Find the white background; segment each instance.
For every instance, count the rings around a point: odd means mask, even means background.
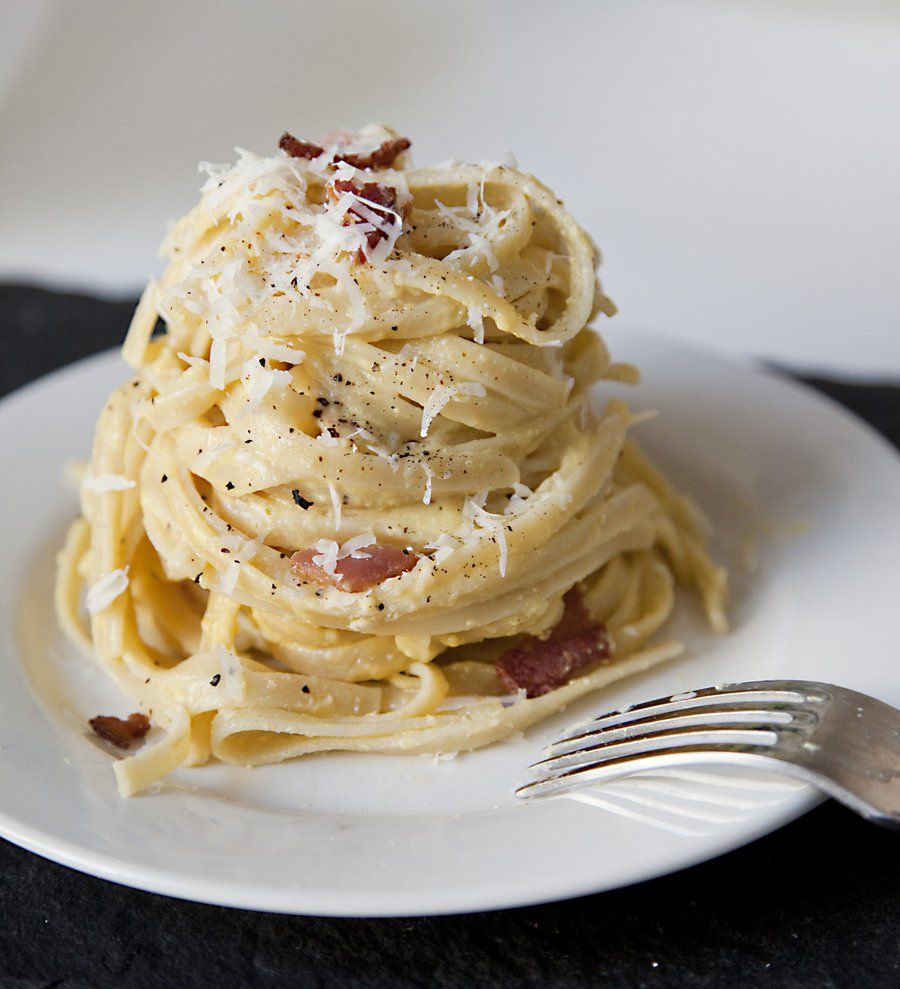
[[[155,252],[167,220],[188,209],[196,195],[198,159],[228,160],[234,144],[267,151],[285,128],[307,137],[374,119],[390,122],[412,137],[417,161],[495,158],[512,149],[524,166],[550,183],[605,251],[604,283],[626,319],[701,345],[851,375],[898,377],[900,364],[900,2],[746,0],[447,0],[292,0],[244,2],[0,0],[0,280],[24,279],[130,296],[159,265]]]

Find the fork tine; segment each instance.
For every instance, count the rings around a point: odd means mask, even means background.
[[[625,739],[637,739],[677,729],[690,728],[713,728],[749,726],[760,727],[771,725],[800,727],[809,724],[809,718],[803,716],[806,712],[754,708],[738,710],[699,707],[686,709],[681,713],[665,714],[635,719],[617,726],[586,730],[579,734],[550,744],[544,751],[550,756],[562,756],[569,753],[598,749],[610,743]]]
[[[606,728],[624,725],[643,719],[691,711],[695,709],[749,704],[792,705],[804,703],[808,698],[800,691],[783,689],[768,689],[764,680],[759,687],[751,684],[707,688],[641,703],[619,711],[610,712],[584,723],[574,726],[562,735],[553,743],[553,747],[585,736]]]
[[[775,732],[763,729],[713,729],[677,732],[645,739],[612,743],[601,753],[590,751],[547,760],[530,768],[543,770],[540,777],[515,790],[516,797],[527,798],[560,793],[619,776],[627,775],[636,764],[647,770],[657,768],[676,757],[696,761],[697,755],[710,756],[727,753],[755,753],[763,756],[778,740]],[[573,759],[570,763],[561,763],[565,759]]]
[[[529,767],[530,771],[545,777],[564,771],[601,764],[626,757],[638,757],[666,748],[703,747],[729,745],[746,746],[770,746],[776,744],[778,736],[774,730],[764,727],[739,728],[694,726],[680,729],[661,729],[655,733],[636,738],[627,738],[591,746],[540,760]]]

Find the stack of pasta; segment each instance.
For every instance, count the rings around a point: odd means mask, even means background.
[[[689,500],[675,492],[628,436],[633,417],[623,402],[604,393],[603,382],[635,381],[636,369],[614,362],[590,320],[616,311],[596,279],[597,250],[548,187],[508,164],[491,163],[411,167],[407,141],[381,126],[336,133],[316,145],[285,134],[276,153],[262,157],[241,150],[235,166],[210,166],[199,204],[171,228],[164,246],[169,268],[142,296],[123,348],[136,375],[112,394],[99,419],[91,462],[81,484],[82,511],[60,555],[56,603],[67,632],[128,692],[155,727],[137,754],[114,764],[121,793],[132,794],[177,768],[216,758],[249,766],[327,750],[448,754],[486,745],[548,716],[577,697],[676,655],[678,642],[647,643],[670,615],[677,580],[696,588],[714,628],[724,629],[725,576],[706,555],[704,526]]]

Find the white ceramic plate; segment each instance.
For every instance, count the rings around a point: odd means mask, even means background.
[[[810,808],[819,797],[809,788],[760,777],[724,778],[690,774],[607,786],[584,798],[518,804],[511,792],[545,742],[574,719],[649,697],[730,680],[795,676],[841,683],[898,703],[895,614],[900,535],[900,467],[892,448],[852,417],[811,391],[748,366],[736,366],[617,328],[608,334],[615,354],[643,366],[646,384],[628,393],[633,405],[658,407],[661,418],[640,428],[646,445],[679,484],[695,496],[715,521],[718,553],[734,574],[733,634],[717,640],[703,630],[692,602],[684,600],[675,629],[690,644],[687,657],[582,702],[521,738],[445,762],[423,757],[330,754],[251,771],[216,765],[180,771],[154,793],[122,801],[116,794],[109,754],[88,738],[85,719],[97,713],[131,710],[92,666],[78,659],[57,633],[51,602],[53,558],[77,502],[63,481],[63,463],[89,452],[94,420],[107,393],[127,373],[113,353],[85,361],[27,387],[0,404],[0,833],[14,842],[74,868],[124,884],[195,900],[274,911],[337,915],[413,915],[493,909],[577,895],[647,879],[715,856],[776,828]]]

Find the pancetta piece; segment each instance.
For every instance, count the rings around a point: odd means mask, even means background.
[[[365,154],[346,154],[338,152],[334,156],[334,161],[342,162],[359,169],[381,169],[388,168],[399,155],[412,145],[408,138],[397,138],[385,141],[372,152]]]
[[[592,623],[577,589],[573,588],[564,596],[565,610],[562,617],[547,639],[529,636],[501,656],[495,663],[498,679],[511,694],[523,688],[529,698],[538,697],[568,682],[574,674],[587,665],[611,655],[612,644],[606,628],[601,623]]]
[[[391,578],[413,569],[420,558],[414,552],[387,545],[370,545],[356,555],[349,555],[337,560],[332,574],[312,560],[320,554],[315,548],[306,549],[293,553],[290,563],[293,572],[304,579],[319,583],[332,585],[351,593],[365,591]]]
[[[152,726],[147,716],[138,712],[134,712],[126,719],[121,719],[117,717],[100,715],[89,720],[89,724],[95,734],[119,748],[126,749],[130,747],[131,743],[144,737]]]
[[[291,156],[308,160],[312,160],[319,157],[323,153],[324,149],[319,145],[309,142],[301,141],[288,132],[285,132],[281,137],[278,143],[279,148]]]

